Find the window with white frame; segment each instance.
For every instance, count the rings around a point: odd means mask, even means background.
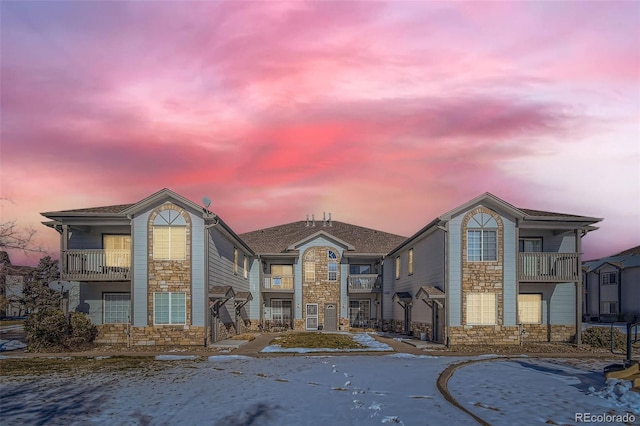
[[[494,293],[467,293],[466,316],[466,323],[469,325],[495,325],[497,322],[496,297],[498,296]]]
[[[542,324],[542,294],[518,294],[518,321],[522,324]]]
[[[186,293],[180,292],[159,292],[154,294],[154,324],[159,325],[186,324]]]
[[[305,308],[306,314],[305,322],[306,324],[306,329],[313,329],[317,330],[318,326],[318,304],[306,304]]]
[[[399,279],[400,277],[400,268],[401,264],[400,260],[400,256],[397,256],[395,259],[395,279]]]
[[[305,282],[315,282],[315,249],[310,249],[305,252],[304,258],[304,276]]]
[[[478,213],[471,218],[467,225],[467,261],[493,261],[497,260],[497,222],[492,216],[486,213]]]
[[[244,278],[248,278],[248,260],[247,256],[244,256],[243,261],[243,274]]]
[[[239,249],[235,248],[233,250],[233,270],[234,274],[237,274],[238,273],[239,265],[239,255],[238,250]]]
[[[338,269],[337,256],[335,252],[334,252],[330,250],[328,252],[328,275],[327,279],[330,281],[337,281]]]
[[[130,301],[130,293],[103,293],[103,324],[124,324],[129,323],[131,306]]]
[[[603,301],[605,302],[601,302],[601,307],[600,314],[618,314],[617,302],[609,301]]]
[[[615,272],[605,272],[601,273],[601,281],[602,285],[616,285],[617,283],[617,273]]]
[[[155,217],[153,224],[153,258],[156,260],[186,260],[186,235],[187,223],[183,216],[177,211],[168,209],[161,212]]]
[[[414,270],[414,250],[413,248],[408,251],[408,275],[412,275]]]

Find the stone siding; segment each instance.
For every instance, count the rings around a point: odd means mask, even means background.
[[[449,327],[448,334],[449,342],[450,346],[479,344],[484,345],[490,345],[494,344],[499,345],[519,344],[519,328],[516,326],[511,327],[493,326],[463,326],[461,327]]]
[[[523,342],[575,342],[575,337],[576,327],[572,325],[551,325],[551,326],[544,324],[524,324],[525,333],[523,335]]]
[[[309,282],[305,280],[306,263],[303,263],[302,308],[303,318],[306,318],[306,304],[318,304],[318,324],[326,328],[324,315],[325,305],[330,303],[336,305],[336,311],[337,319],[336,325],[338,329],[340,325],[341,288],[340,279],[340,254],[336,249],[329,247],[313,247],[306,250],[303,259],[305,259],[310,250],[315,250],[315,282]],[[336,262],[338,263],[337,279],[334,281],[328,281],[328,250],[333,251],[337,256]],[[302,328],[304,331],[305,325],[303,322]]]

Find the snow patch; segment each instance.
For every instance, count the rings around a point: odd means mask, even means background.
[[[27,348],[26,344],[17,340],[4,340],[0,339],[0,352],[10,351]]]
[[[630,381],[614,379],[608,379],[604,388],[598,391],[592,386],[587,390],[589,390],[588,394],[600,397],[613,403],[617,406],[631,409],[636,414],[640,415],[640,394],[631,390],[632,386],[632,382]]]
[[[417,355],[406,353],[393,353],[395,354],[386,355],[386,356],[391,358],[410,359],[408,358],[415,359],[435,359],[439,358],[438,356],[422,355]]]
[[[215,361],[222,362],[236,360],[248,360],[252,359],[252,358],[248,356],[238,355],[218,355],[214,356],[210,356],[208,357],[208,361]]]
[[[393,351],[393,349],[387,344],[377,341],[367,333],[359,333],[352,336],[353,340],[365,346],[364,348],[348,349],[322,348],[283,348],[279,345],[273,345],[267,346],[260,351],[263,353],[303,353],[326,352],[359,352],[382,351]]]
[[[193,355],[170,355],[165,354],[161,355],[157,355],[154,360],[164,361],[185,360],[193,360],[197,359],[197,356]]]

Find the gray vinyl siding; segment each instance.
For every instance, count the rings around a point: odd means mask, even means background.
[[[549,319],[551,325],[571,325],[575,324],[575,319],[576,315],[575,310],[575,283],[561,283],[553,286],[553,292],[550,299],[550,312]]]
[[[68,249],[103,249],[103,243],[102,238],[104,234],[116,234],[129,235],[131,231],[129,226],[91,226],[88,231],[84,231],[74,230],[70,232],[71,234],[67,244]]]
[[[516,233],[515,222],[508,218],[501,216],[503,223],[503,250],[503,298],[504,302],[503,307],[504,313],[503,326],[513,326],[517,325],[516,299],[517,287],[517,272],[516,259],[518,248],[518,243],[516,240]]]
[[[133,277],[132,286],[133,290],[132,299],[132,321],[134,326],[147,326],[148,318],[148,298],[147,294],[148,288],[148,270],[147,266],[148,258],[148,248],[147,229],[150,212],[146,212],[133,218],[133,233],[132,237],[133,253]]]
[[[449,320],[448,324],[451,326],[461,326],[461,287],[462,247],[461,249],[462,236],[461,231],[463,214],[449,220],[448,227],[449,236],[448,241],[448,252],[449,262],[448,278],[449,284],[447,289],[448,293],[448,306]]]
[[[393,318],[393,303],[392,298],[395,291],[394,288],[395,281],[394,270],[394,262],[395,256],[386,257],[383,263],[383,279],[382,298],[381,302],[382,306],[382,319],[389,319]]]
[[[208,293],[205,289],[205,266],[204,253],[205,249],[204,242],[204,220],[200,217],[189,214],[192,222],[191,237],[192,241],[191,250],[191,258],[192,280],[191,287],[192,325],[197,326],[205,326],[205,305]]]
[[[216,227],[211,227],[209,231],[209,286],[218,285],[223,285],[232,286],[235,292],[244,291],[250,291],[249,283],[249,279],[244,277],[242,268],[243,266],[242,256],[247,254]],[[234,247],[238,249],[239,257],[239,265],[237,274],[234,273],[233,256]],[[253,297],[257,295],[252,293]]]
[[[340,250],[341,259],[340,270],[340,296],[341,300],[340,309],[340,318],[348,318],[349,314],[348,306],[349,302],[348,293],[348,287],[347,278],[349,274],[349,265],[346,258],[342,257],[342,250]]]
[[[552,230],[528,229],[520,229],[520,238],[524,238],[528,237],[535,238],[542,238],[543,252],[576,253],[576,241],[574,231],[569,231],[566,233],[555,236]]]
[[[111,283],[79,283],[77,288],[79,291],[79,296],[72,297],[80,302],[78,303],[70,303],[69,307],[70,311],[83,310],[89,309],[88,315],[92,323],[96,325],[103,324],[104,307],[103,298],[103,293],[130,293],[130,288],[129,283],[123,282],[115,282]]]
[[[623,319],[627,321],[632,320],[635,314],[636,319],[640,319],[640,267],[633,267],[622,270],[620,282],[621,288],[621,313],[629,317]]]

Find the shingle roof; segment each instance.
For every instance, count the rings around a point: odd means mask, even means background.
[[[583,265],[589,273],[599,268],[603,265],[607,263],[615,265],[623,269],[635,267],[640,267],[640,246],[631,248],[612,256],[602,258],[583,262]]]
[[[101,206],[99,207],[85,208],[66,210],[55,212],[58,213],[72,214],[75,213],[94,213],[101,214],[99,213],[115,214],[119,213],[133,205],[134,204],[119,204],[121,205]]]
[[[354,252],[359,253],[368,253],[385,254],[406,239],[406,237],[372,229],[337,221],[332,221],[331,226],[323,226],[322,221],[316,221],[316,226],[307,225],[305,220],[244,233],[239,235],[256,253],[280,253],[285,251],[289,246],[302,240],[318,232],[323,231],[354,246]]]
[[[587,217],[579,215],[562,213],[552,212],[538,210],[519,208],[518,209],[530,216],[553,217],[572,217],[579,218],[592,219]]]

